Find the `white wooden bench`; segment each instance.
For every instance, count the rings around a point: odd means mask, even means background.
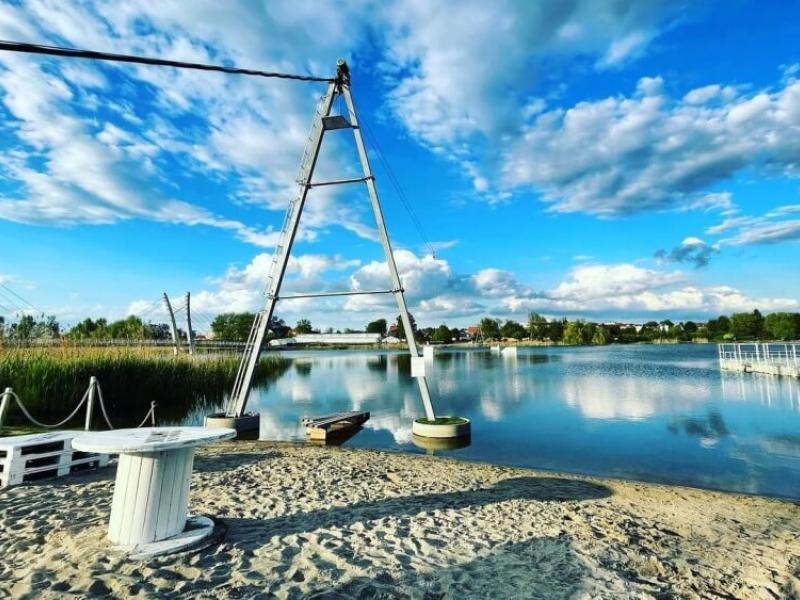
[[[80,431],[60,431],[7,437],[0,438],[0,488],[50,477],[64,476],[76,471],[108,466],[109,455],[83,452],[73,449],[72,440],[75,436],[85,433]]]

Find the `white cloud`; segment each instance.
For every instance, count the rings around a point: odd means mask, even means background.
[[[471,274],[457,274],[446,260],[429,256],[420,257],[407,250],[397,250],[396,257],[410,310],[421,325],[434,325],[443,321],[464,325],[485,316],[525,320],[528,311],[536,311],[552,317],[631,318],[665,315],[681,318],[701,318],[756,308],[766,311],[800,309],[798,299],[753,297],[731,286],[700,287],[681,271],[651,268],[627,264],[578,264],[558,283],[549,289],[535,290],[507,271],[490,268]],[[303,290],[377,290],[390,288],[388,270],[381,260],[358,266],[355,261],[336,256],[311,255],[292,265],[293,276],[287,280],[285,293]],[[370,320],[379,317],[393,318],[397,310],[391,295],[302,300],[278,303],[277,314],[290,320],[309,316],[315,324],[362,327]],[[231,268],[223,277],[212,281],[214,288],[193,294],[193,305],[205,313],[256,310],[264,300],[260,295],[272,259],[263,253],[242,269]],[[689,238],[687,247],[706,247]],[[336,277],[336,272],[351,271],[348,277]],[[325,273],[334,277],[321,277]]]
[[[729,236],[720,240],[718,244],[736,246],[773,244],[800,240],[800,220],[791,217],[800,212],[800,204],[791,204],[777,207],[760,216],[743,216],[728,218],[716,225],[705,230],[708,235],[716,235],[729,234]]]
[[[637,54],[655,35],[669,8],[665,2],[624,0],[612,4],[587,0],[565,3],[560,0],[547,0],[527,3],[504,0],[488,3],[478,1],[433,3],[416,0],[391,3],[384,8],[382,27],[387,29],[387,73],[390,83],[389,106],[411,133],[434,148],[466,138],[477,132],[491,134],[516,129],[521,112],[517,99],[508,90],[522,90],[535,73],[536,60],[559,55],[585,55],[597,57],[598,66],[605,68],[619,63]],[[475,188],[484,186],[479,179]]]
[[[175,70],[60,61],[6,54],[0,58],[0,100],[13,118],[10,124],[23,150],[13,168],[4,168],[2,176],[19,187],[18,195],[0,200],[0,217],[28,223],[67,225],[77,223],[106,224],[125,219],[147,219],[231,230],[240,240],[261,246],[274,245],[277,235],[228,216],[241,201],[282,212],[296,190],[294,176],[306,140],[314,102],[322,87]],[[33,0],[21,10],[9,5],[0,6],[0,31],[4,37],[205,62],[231,62],[277,70],[331,72],[336,58],[353,45],[360,31],[348,7],[311,7],[289,3],[284,6],[199,1],[187,12],[182,2],[127,2],[124,7],[100,2],[75,5]],[[314,238],[316,230],[335,223],[368,238],[372,233],[361,224],[362,213],[350,203],[338,202],[331,190],[315,191],[304,221],[304,239]],[[192,173],[220,184],[221,190],[189,195],[177,181]],[[320,159],[319,176],[340,172],[345,166],[330,153]],[[114,77],[114,97],[94,95],[96,90],[108,87]],[[303,61],[295,60],[297,43],[305,39]],[[142,26],[148,26],[148,36],[140,35]],[[258,218],[278,221],[279,216]]]
[[[672,100],[663,90],[658,79],[640,79],[636,95],[581,102],[568,109],[554,109],[539,113],[524,129],[520,138],[510,145],[506,154],[505,185],[509,187],[534,186],[554,211],[588,213],[605,216],[625,215],[655,209],[717,208],[728,212],[736,209],[725,194],[706,194],[705,189],[712,184],[730,179],[745,168],[786,176],[800,176],[800,143],[795,132],[800,123],[800,81],[790,79],[778,90],[745,95],[728,90],[718,92],[720,101],[713,104],[697,102],[709,94],[709,87],[701,88],[682,100]]]

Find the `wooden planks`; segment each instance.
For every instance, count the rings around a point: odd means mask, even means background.
[[[121,454],[117,473],[108,534],[111,541],[122,546],[133,546],[169,538],[183,531],[188,514],[188,498],[193,464],[194,448],[184,448],[158,452]]]
[[[72,446],[72,439],[84,432],[76,431],[61,431],[17,436],[0,438],[0,488],[51,477],[64,476],[76,471],[107,466],[109,461],[109,454],[88,453],[75,450]]]
[[[306,434],[309,439],[314,440],[326,440],[332,437],[343,434],[360,426],[369,419],[371,413],[364,411],[350,411],[337,413],[315,418],[303,418],[302,421],[306,428]]]

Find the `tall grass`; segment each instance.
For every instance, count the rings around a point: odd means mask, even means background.
[[[137,425],[149,408],[151,401],[156,401],[158,420],[178,421],[192,409],[218,407],[231,389],[239,364],[239,356],[225,355],[173,356],[169,350],[154,348],[94,348],[65,346],[54,348],[0,348],[0,389],[12,387],[35,418],[45,422],[57,422],[71,412],[87,388],[91,375],[98,378],[110,417],[115,427]],[[263,383],[279,377],[289,366],[289,361],[281,357],[267,356],[260,361],[254,379],[255,383]],[[7,423],[24,423],[24,417],[15,406],[7,414]],[[71,425],[77,425],[84,416],[82,410]]]

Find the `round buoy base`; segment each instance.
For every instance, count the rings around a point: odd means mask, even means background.
[[[216,526],[211,518],[203,516],[190,516],[187,520],[183,531],[169,538],[152,542],[138,544],[134,546],[117,546],[116,549],[122,552],[131,560],[145,560],[157,556],[201,550],[220,539],[224,534],[224,528]]]
[[[416,436],[427,438],[459,438],[471,436],[471,425],[469,419],[449,416],[451,417],[439,417],[432,422],[425,418],[417,419],[413,422],[412,429],[412,433]]]
[[[246,414],[240,417],[231,417],[227,416],[223,413],[218,413],[205,416],[204,427],[215,428],[228,428],[236,430],[238,438],[245,434],[254,434],[257,439],[260,426],[260,415],[256,413]]]

